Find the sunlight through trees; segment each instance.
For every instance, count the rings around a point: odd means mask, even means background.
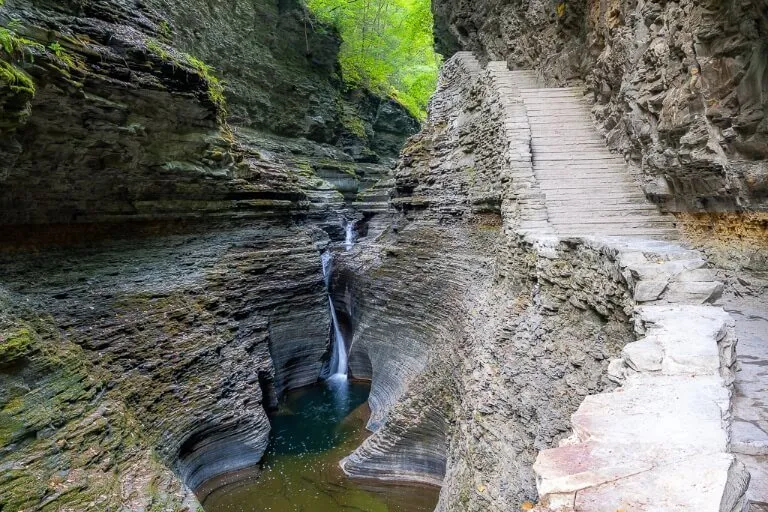
[[[425,118],[427,102],[435,87],[440,57],[433,49],[433,23],[429,0],[308,0],[309,7],[320,20],[337,27],[343,40],[340,59],[344,81],[351,86],[363,85],[376,92],[393,97],[420,119]]]

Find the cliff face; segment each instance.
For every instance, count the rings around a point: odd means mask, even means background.
[[[372,436],[341,463],[346,473],[357,477],[401,479],[443,485],[437,510],[477,511],[531,509],[540,497],[539,510],[615,510],[626,506],[642,509],[655,498],[668,509],[695,509],[693,502],[721,503],[721,510],[739,510],[744,500],[745,472],[728,451],[729,391],[735,368],[733,324],[723,309],[700,305],[717,299],[723,290],[699,253],[651,236],[676,236],[667,229],[619,236],[582,227],[573,234],[577,219],[562,227],[547,217],[575,187],[571,182],[551,195],[542,194],[544,171],[531,163],[571,158],[536,140],[542,125],[526,108],[517,88],[497,61],[484,68],[466,51],[445,62],[424,130],[408,141],[396,172],[392,203],[397,211],[390,224],[370,223],[367,239],[342,259],[331,290],[349,341],[351,373],[371,380]],[[654,401],[620,398],[650,387],[690,386],[699,397],[719,396],[720,406],[711,409],[712,440],[689,446],[690,430],[701,421],[663,398]],[[678,492],[656,487],[668,479],[656,471],[682,459],[702,462],[702,454],[712,455],[696,474],[688,473]],[[649,432],[633,418],[660,410],[684,439],[679,443]],[[650,368],[629,359],[643,333],[655,342],[670,344]],[[678,334],[715,318],[705,342],[696,335]],[[706,361],[688,357],[676,343],[685,337],[692,351],[707,350]],[[615,224],[618,218],[607,216],[598,220]],[[705,474],[718,474],[717,481],[705,481]],[[679,396],[655,390],[652,396]],[[686,318],[690,325],[677,324],[674,318]]]
[[[433,4],[439,46],[449,55],[459,48],[478,52],[491,60],[506,60],[511,68],[535,69],[549,85],[582,84],[593,106],[593,116],[611,146],[641,170],[646,191],[669,209],[679,211],[719,211],[745,208],[764,209],[767,203],[768,157],[768,74],[765,42],[768,37],[768,5],[764,0],[740,1],[612,1],[582,0],[555,2],[540,0],[505,2],[494,1],[436,0]]]
[[[221,474],[255,464],[265,449],[269,426],[266,413],[283,390],[315,382],[327,361],[330,326],[319,255],[331,239],[343,238],[344,220],[381,207],[379,182],[386,179],[400,143],[419,126],[398,104],[363,91],[345,91],[337,75],[338,36],[312,19],[296,2],[175,2],[6,0],[0,7],[0,35],[13,44],[0,50],[0,83],[0,263],[2,267],[0,317],[0,448],[5,465],[0,470],[0,509],[111,510],[172,510],[197,506],[190,490],[209,492],[200,485]]]
[[[426,128],[408,142],[396,173],[394,202],[400,215],[385,230],[368,229],[368,240],[342,259],[343,270],[337,274],[332,291],[343,323],[354,332],[350,345],[350,370],[354,376],[372,378],[370,426],[376,433],[341,464],[353,476],[405,479],[444,485],[438,510],[510,510],[537,496],[531,466],[538,450],[554,444],[569,431],[569,417],[585,395],[612,388],[604,373],[608,362],[632,336],[628,323],[632,294],[612,255],[575,241],[558,244],[543,258],[533,244],[513,232],[522,218],[510,191],[512,184],[505,172],[507,153],[499,97],[484,78],[453,59],[445,64]]]

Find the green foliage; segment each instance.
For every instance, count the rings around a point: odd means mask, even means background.
[[[50,43],[48,47],[61,61],[65,63],[67,67],[72,68],[76,67],[76,63],[74,58],[62,47],[58,41],[53,41],[55,42]]]
[[[195,68],[206,81],[208,86],[208,94],[209,98],[222,112],[226,112],[226,100],[224,94],[224,88],[222,83],[214,73],[214,68],[195,57],[185,54],[184,57],[188,64]]]
[[[365,86],[374,91],[394,98],[420,119],[424,118],[428,100],[435,86],[441,57],[433,51],[433,23],[429,0],[308,0],[308,6],[321,21],[336,25],[343,39],[340,57],[343,76],[346,83],[352,86]]]
[[[18,35],[15,29],[19,22],[12,22],[8,28],[0,27],[0,49],[10,57],[22,59],[31,54],[34,49],[44,50],[44,46],[34,41]]]
[[[171,61],[175,63],[177,62],[173,60],[168,52],[157,40],[150,38],[146,42],[146,46],[148,50],[159,58],[164,61]]]
[[[219,116],[223,119],[226,115],[226,100],[224,94],[224,87],[222,82],[215,74],[215,69],[201,60],[191,55],[174,51],[169,51],[171,48],[166,46],[152,38],[148,38],[145,42],[147,49],[161,60],[168,62],[175,66],[180,66],[184,65],[194,68],[205,81],[207,86],[208,97],[211,101],[219,110]]]
[[[341,121],[342,125],[351,133],[355,135],[361,139],[366,140],[367,136],[364,123],[356,114],[352,108],[348,107],[343,107]]]
[[[0,60],[0,84],[4,83],[8,85],[13,92],[20,93],[25,93],[32,97],[35,93],[35,86],[31,77],[26,73],[12,64],[1,59]]]
[[[170,25],[167,20],[162,20],[158,25],[158,33],[166,38],[170,39],[172,36],[172,30]]]

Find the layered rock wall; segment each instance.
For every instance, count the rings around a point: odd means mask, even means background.
[[[402,140],[419,125],[399,104],[363,91],[344,91],[337,75],[338,35],[315,21],[297,2],[174,2],[9,0],[0,4],[0,135],[0,253],[2,302],[0,341],[0,442],[4,463],[0,473],[0,509],[47,507],[65,510],[172,510],[197,507],[190,488],[203,498],[221,475],[256,464],[265,450],[269,431],[267,413],[284,390],[316,382],[327,362],[330,326],[320,255],[330,241],[343,239],[345,220],[362,216],[352,208],[360,194],[386,179]],[[368,208],[380,208],[381,197],[366,198]]]
[[[628,321],[632,303],[630,291],[610,256],[576,242],[553,247],[545,258],[515,230],[521,223],[516,184],[507,170],[513,153],[499,152],[506,145],[503,116],[492,77],[470,61],[456,58],[446,63],[427,129],[410,141],[396,175],[396,206],[402,215],[383,232],[373,234],[341,262],[344,268],[334,284],[334,297],[354,333],[351,343],[350,367],[353,375],[372,378],[373,436],[341,464],[353,476],[406,479],[435,483],[445,478],[440,510],[481,510],[510,508],[536,496],[532,465],[538,449],[553,444],[569,430],[568,418],[586,394],[612,387],[604,375],[608,358],[619,353],[621,345],[633,339]]]
[[[525,112],[509,118],[510,96],[518,93],[501,81],[494,67],[483,70],[471,56],[460,53],[446,63],[425,129],[408,143],[396,175],[394,205],[400,213],[385,230],[374,232],[345,258],[332,290],[352,339],[350,346],[352,374],[372,378],[372,436],[341,464],[350,476],[443,482],[439,510],[512,510],[542,498],[542,507],[630,507],[658,495],[674,507],[690,507],[691,499],[723,501],[722,510],[734,510],[744,501],[745,471],[727,451],[730,416],[729,388],[734,367],[732,323],[721,309],[697,305],[715,300],[723,290],[699,254],[668,242],[630,238],[558,237],[547,221],[548,198],[537,192],[530,132],[524,125]],[[706,411],[706,430],[694,446],[676,447],[689,464],[698,463],[711,476],[705,493],[693,490],[699,478],[683,479],[677,493],[621,480],[633,492],[602,488],[600,478],[634,476],[628,457],[600,467],[599,453],[586,451],[569,463],[567,450],[577,450],[590,440],[589,403],[610,403],[614,385],[638,369],[649,339],[658,345],[660,374],[708,373],[699,380],[687,380],[689,401],[664,416],[683,434],[694,417],[698,398],[712,391],[721,401]],[[627,447],[647,457],[639,471],[651,480],[666,470],[662,460],[666,441],[660,433],[659,446]],[[694,315],[688,322],[703,326],[700,335],[664,324],[675,315]],[[615,443],[603,451],[624,448],[633,435],[622,438],[622,429],[610,428],[599,434]],[[695,304],[688,309],[665,306],[636,306],[650,304]],[[634,322],[647,339],[635,343]],[[673,390],[681,382],[657,377]],[[622,415],[633,412],[619,404]]]
[[[439,45],[448,56],[459,49],[476,51],[489,60],[506,60],[512,69],[535,69],[548,85],[584,84],[596,123],[610,144],[642,172],[646,191],[673,211],[718,211],[748,208],[765,209],[768,147],[766,136],[766,95],[767,83],[765,45],[768,23],[765,1],[610,1],[584,0],[555,2],[538,0],[506,2],[488,1],[440,0],[432,2]]]

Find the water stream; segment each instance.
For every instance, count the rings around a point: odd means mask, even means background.
[[[368,384],[353,381],[330,379],[315,385],[287,392],[278,410],[271,418],[272,429],[270,446],[263,460],[261,471],[248,478],[221,488],[208,497],[204,504],[205,512],[337,512],[341,511],[372,512],[431,512],[437,504],[439,490],[431,487],[385,484],[380,482],[350,479],[344,475],[338,464],[339,460],[356,448],[368,435],[365,424],[370,413],[366,402],[369,391]]]
[[[370,414],[367,403],[369,384],[348,380],[346,343],[337,318],[332,296],[328,293],[329,310],[332,323],[331,355],[329,377],[316,385],[289,391],[282,399],[278,410],[271,418],[270,446],[259,467],[232,478],[233,482],[217,490],[207,498],[204,504],[206,512],[257,512],[264,511],[287,512],[326,512],[347,511],[370,512],[429,512],[436,506],[439,490],[431,487],[389,484],[369,481],[358,481],[347,478],[337,463],[360,444],[368,434],[365,425]],[[328,289],[332,272],[333,254],[329,249],[321,255],[323,276]],[[355,224],[349,221],[345,227],[344,247],[348,252],[355,244]]]
[[[330,372],[330,379],[339,380],[346,380],[348,371],[346,345],[343,335],[340,328],[332,297],[328,292],[328,299],[332,328]],[[325,251],[321,257],[322,265],[326,288],[328,288],[331,274],[332,256],[331,251]]]

